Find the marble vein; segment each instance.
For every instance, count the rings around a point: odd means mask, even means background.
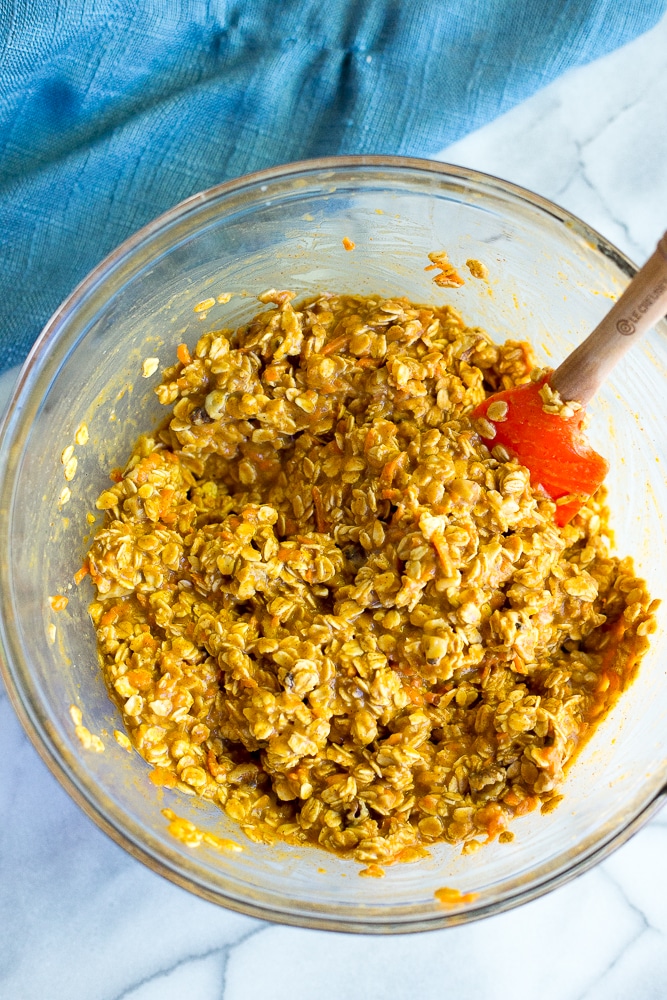
[[[525,1000],[539,995],[540,1000],[574,1000],[609,968],[617,954],[636,938],[641,926],[637,917],[599,871],[595,871],[527,906],[467,927],[393,939],[299,931],[284,927],[266,927],[266,932],[250,943],[233,949],[228,966],[228,987],[223,1000],[311,1000],[315,996],[320,1000],[385,1000],[417,995],[423,1000],[442,1000],[449,997],[503,1000],[510,996]],[[521,948],[521,975],[507,956],[516,954],[517,945]]]
[[[107,1000],[148,1000],[148,992],[146,988],[155,986],[162,990],[164,983],[160,985],[160,980],[171,978],[176,971],[184,970],[189,966],[216,957],[220,959],[216,972],[215,981],[216,996],[221,1000],[225,999],[226,967],[230,954],[234,949],[263,931],[266,927],[263,923],[243,933],[236,939],[200,952],[195,952],[179,958],[166,967],[162,967],[129,985],[120,992],[110,996]],[[196,1000],[204,1000],[199,996]],[[156,996],[162,995],[156,992]]]
[[[590,1000],[591,994],[604,984],[605,979],[613,977],[614,971],[623,960],[627,952],[631,950],[649,930],[654,930],[643,911],[629,900],[621,885],[620,885],[602,865],[602,874],[614,887],[622,899],[625,906],[636,915],[640,923],[638,931],[617,953],[607,968],[602,973],[576,1000]]]
[[[665,223],[658,208],[667,199],[667,102],[656,97],[664,93],[667,76],[667,18],[649,33],[593,64],[572,71],[492,123],[436,154],[438,159],[468,165],[514,181],[561,203],[605,234],[638,260],[649,254]],[[583,166],[588,184],[577,175]]]
[[[162,989],[165,984],[159,982],[170,977],[177,971],[186,969],[196,963],[215,957],[224,957],[229,945],[222,945],[207,950],[201,953],[197,953],[180,958],[170,965],[159,969],[145,976],[136,982],[132,982],[129,986],[113,996],[108,1000],[144,1000],[148,992],[147,987],[155,987]]]
[[[596,187],[587,172],[587,166],[584,154],[586,147],[594,142],[600,133],[598,133],[590,139],[582,142],[571,136],[569,137],[577,152],[577,159],[571,174],[563,184],[553,195],[553,200],[557,202],[563,198],[578,177],[589,191],[592,197],[598,201],[601,209],[609,218],[612,223],[621,231],[625,238],[624,244],[636,261],[640,262],[645,255],[643,248],[634,240],[628,223],[617,215],[615,206],[609,205]]]
[[[224,964],[222,970],[220,1000],[227,1000],[227,971],[230,960],[237,948],[247,944],[250,939],[255,938],[267,930],[271,925],[263,922],[261,925],[255,928],[231,944],[226,950]]]

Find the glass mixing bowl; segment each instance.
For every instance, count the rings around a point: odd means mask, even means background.
[[[146,762],[118,746],[111,733],[123,725],[98,672],[94,633],[86,611],[91,584],[72,585],[91,528],[86,519],[113,466],[123,465],[133,440],[164,416],[152,390],[160,376],[142,377],[142,361],[149,356],[171,365],[178,342],[193,343],[207,329],[235,326],[258,310],[256,295],[271,286],[309,295],[327,289],[343,292],[403,294],[417,301],[451,302],[496,338],[530,338],[542,363],[556,363],[593,327],[634,272],[632,264],[603,238],[563,210],[515,186],[473,171],[426,161],[379,157],[321,160],[285,166],[221,185],[187,200],[128,240],[89,275],[50,320],[23,369],[5,419],[0,454],[1,635],[5,681],[19,717],[46,763],[75,800],[111,837],[154,870],[210,900],[255,916],[306,926],[368,932],[397,932],[441,927],[491,914],[540,895],[595,863],[632,834],[662,804],[667,776],[667,696],[664,618],[637,679],[579,756],[566,781],[564,802],[549,816],[531,814],[514,822],[515,842],[489,845],[471,856],[442,844],[420,863],[390,867],[383,879],[358,878],[358,866],[316,850],[254,844],[215,806],[151,785]],[[664,592],[667,546],[663,520],[667,497],[663,463],[667,460],[667,325],[663,322],[622,363],[592,405],[592,441],[611,461],[610,498],[619,553],[631,553],[657,598]],[[469,279],[461,289],[439,289],[425,270],[428,252],[445,248],[457,267],[473,256],[488,265],[490,283]],[[240,854],[189,848],[171,836],[161,810],[167,806],[202,828],[242,843]],[[75,448],[79,468],[66,484],[61,456],[83,421],[89,426],[89,442]],[[79,706],[85,725],[105,742],[103,754],[85,750],[75,733],[69,706]],[[216,304],[205,318],[192,310],[196,302],[226,292],[236,293],[229,304]],[[445,909],[433,895],[443,885],[473,896]],[[53,612],[49,596],[67,594],[67,610]],[[357,245],[353,253],[344,251],[345,236]],[[71,489],[70,501],[62,505],[63,487]]]

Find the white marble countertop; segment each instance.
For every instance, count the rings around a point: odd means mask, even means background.
[[[509,913],[460,928],[392,938],[369,938],[281,927],[237,915],[196,898],[155,875],[106,838],[72,802],[43,765],[20,728],[4,692],[0,688],[0,928],[0,996],[5,1000],[335,1000],[390,1000],[416,996],[423,1000],[501,1000],[540,997],[544,1000],[656,1000],[667,997],[667,813],[663,812],[607,861],[569,885]],[[589,67],[573,71],[502,118],[438,154],[438,158],[500,175],[557,201],[594,226],[639,262],[648,256],[667,221],[667,19],[652,32]],[[11,375],[0,380],[0,394],[13,381]]]

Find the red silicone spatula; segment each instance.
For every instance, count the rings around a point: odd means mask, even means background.
[[[533,484],[543,489],[557,504],[555,519],[559,525],[565,525],[601,484],[609,468],[607,461],[590,447],[582,429],[586,405],[617,363],[639,338],[667,313],[667,232],[651,257],[638,272],[610,311],[585,341],[575,349],[555,371],[537,380],[490,396],[472,412],[477,429],[490,448],[500,445],[529,470]],[[576,404],[558,413],[544,411],[546,386],[558,393],[562,401]]]

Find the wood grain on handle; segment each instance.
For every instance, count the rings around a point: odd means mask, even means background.
[[[552,387],[558,390],[563,400],[575,400],[585,405],[589,401],[617,363],[639,338],[667,313],[667,233],[664,234],[656,250],[635,276],[611,310],[584,342],[575,349],[556,370],[550,380]]]

